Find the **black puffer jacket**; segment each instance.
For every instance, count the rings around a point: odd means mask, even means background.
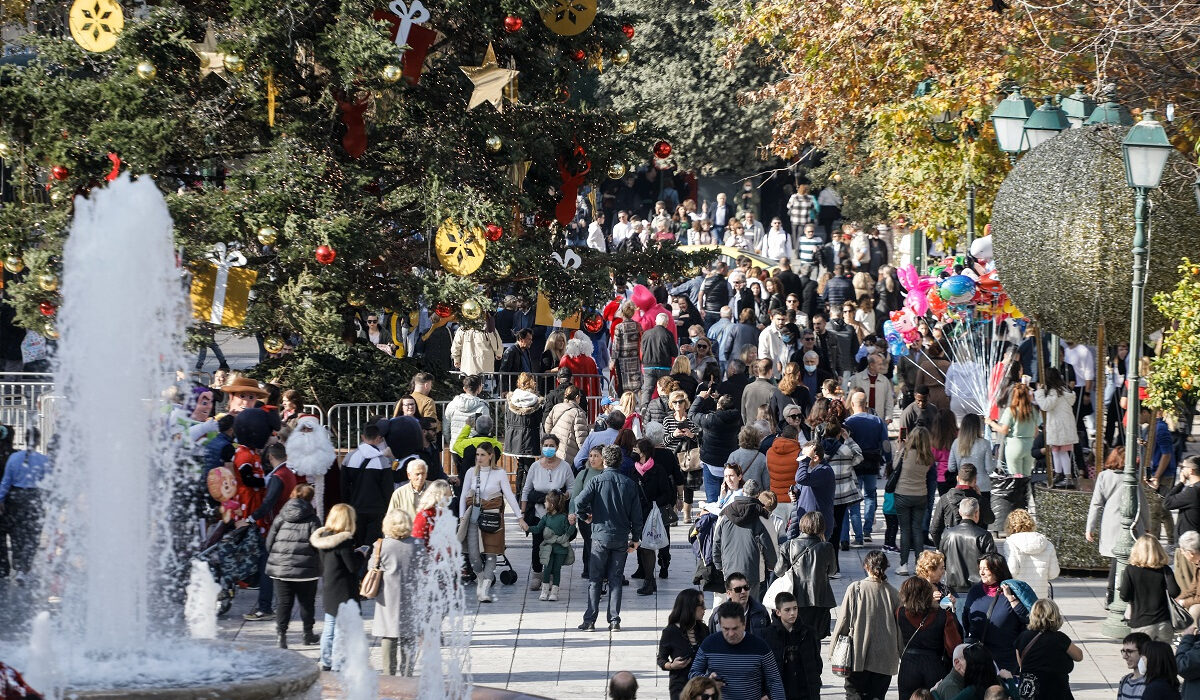
[[[511,455],[540,456],[541,431],[543,419],[543,400],[535,394],[523,389],[516,389],[510,395],[505,405],[504,452]]]
[[[339,605],[349,600],[358,600],[359,582],[358,574],[365,560],[364,556],[354,549],[352,532],[336,532],[326,527],[319,527],[310,538],[311,544],[318,550],[322,566],[322,598],[323,608],[335,615]]]
[[[317,579],[321,573],[321,564],[317,550],[310,542],[310,537],[321,525],[313,506],[306,500],[294,498],[287,501],[271,525],[266,542],[268,557],[265,571],[268,577],[283,579]]]
[[[715,401],[711,398],[697,398],[690,408],[689,415],[695,424],[701,428],[700,455],[702,463],[720,468],[726,464],[730,454],[738,448],[737,436],[742,425],[741,411],[735,408],[717,411],[715,407]]]

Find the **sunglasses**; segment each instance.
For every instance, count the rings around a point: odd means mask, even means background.
[[[739,586],[728,589],[733,593],[739,593],[748,592],[751,588],[747,585],[743,586]]]
[[[806,336],[801,339],[805,342],[811,342],[815,341],[815,337],[811,336]]]
[[[1123,656],[1127,656],[1138,653],[1136,649],[1121,649],[1119,653]]]
[[[687,403],[683,400],[677,400],[670,403],[673,405],[681,405]]]
[[[366,321],[370,324],[376,324],[378,323],[378,319],[369,319]]]
[[[715,691],[707,691],[702,693],[697,697],[705,700],[715,700],[717,697]]]
[[[700,344],[696,346],[699,349],[709,349],[710,346],[705,344]]]

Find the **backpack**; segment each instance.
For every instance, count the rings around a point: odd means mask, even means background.
[[[642,251],[643,247],[639,236],[631,233],[628,237],[622,240],[616,247],[616,252],[638,252]]]

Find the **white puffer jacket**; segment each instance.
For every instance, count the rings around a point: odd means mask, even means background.
[[[1078,433],[1074,410],[1075,394],[1071,392],[1061,394],[1056,391],[1046,391],[1039,387],[1035,393],[1035,402],[1040,409],[1046,412],[1046,437],[1045,444],[1049,446],[1068,445],[1075,445],[1078,441]]]
[[[1010,535],[1005,539],[1007,563],[1011,571],[1013,578],[1026,582],[1040,598],[1047,598],[1049,593],[1049,582],[1059,576],[1060,570],[1054,545],[1048,538],[1038,532],[1024,532]]]

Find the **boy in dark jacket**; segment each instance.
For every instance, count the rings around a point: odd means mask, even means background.
[[[790,488],[796,505],[788,527],[789,539],[799,535],[798,519],[810,511],[818,511],[822,513],[826,526],[825,538],[831,537],[833,526],[833,504],[836,476],[825,458],[825,452],[819,442],[811,441],[802,447],[801,456],[795,476],[795,485]]]
[[[798,608],[795,596],[787,591],[777,594],[775,601],[766,601],[775,608],[773,622],[762,634],[772,651],[781,675],[787,700],[820,700],[822,662],[819,653],[819,642],[813,629],[798,621]]]

